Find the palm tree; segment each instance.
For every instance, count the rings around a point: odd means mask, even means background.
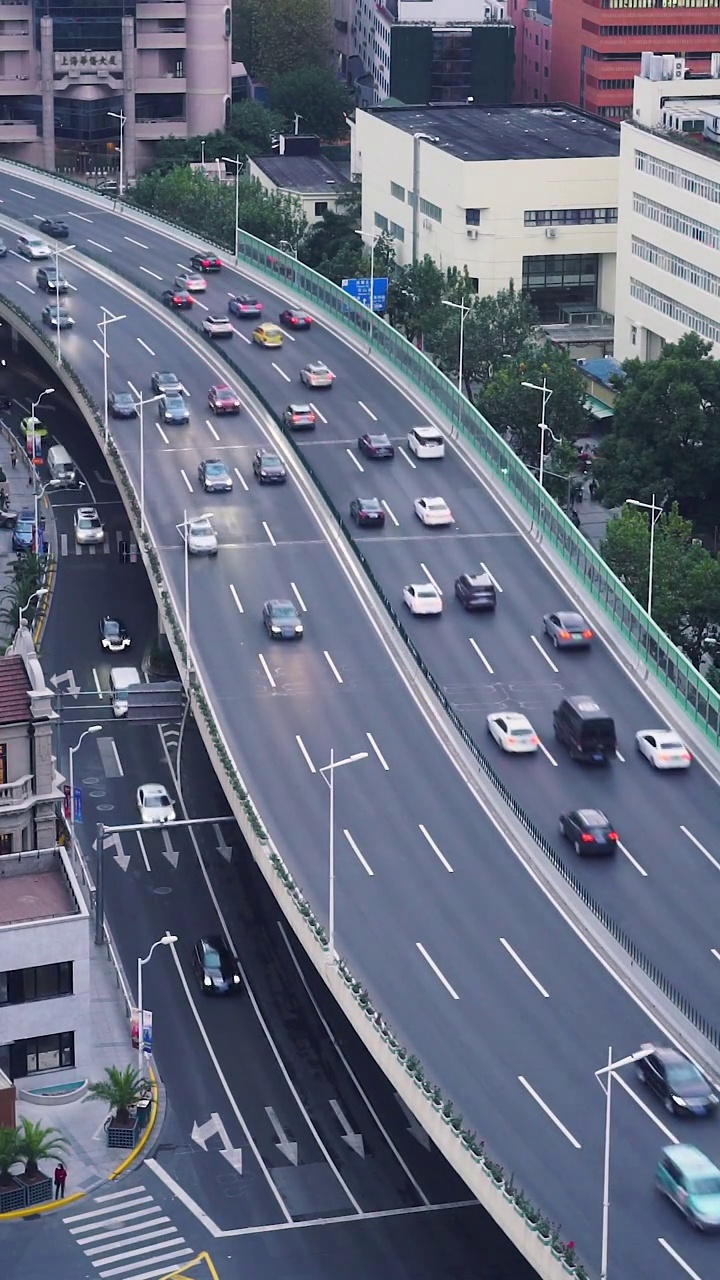
[[[12,1181],[9,1170],[19,1160],[18,1143],[18,1132],[16,1128],[10,1128],[2,1127],[0,1131],[0,1187]]]
[[[44,1127],[38,1122],[34,1122],[22,1116],[17,1133],[17,1156],[25,1162],[25,1174],[30,1177],[36,1176],[39,1172],[38,1164],[40,1160],[50,1160],[62,1157],[68,1144],[55,1127]]]
[[[95,1098],[105,1101],[113,1111],[118,1124],[124,1126],[131,1126],[130,1110],[146,1097],[151,1090],[150,1082],[129,1064],[122,1070],[113,1066],[105,1069],[106,1080],[89,1084],[85,1099]]]

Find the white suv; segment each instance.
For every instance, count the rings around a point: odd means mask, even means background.
[[[32,260],[42,260],[52,257],[52,252],[48,244],[38,237],[30,235],[23,235],[18,237],[17,244],[18,252],[23,256]]]
[[[104,542],[105,534],[104,527],[97,512],[94,507],[79,507],[75,513],[74,520],[75,540],[78,545],[91,545]]]
[[[408,448],[419,458],[443,458],[445,451],[445,441],[441,432],[436,428],[429,426],[421,425],[411,429],[407,438]]]

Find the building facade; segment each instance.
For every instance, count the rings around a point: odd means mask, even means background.
[[[152,158],[153,144],[162,138],[195,136],[224,127],[231,98],[231,6],[217,0],[105,0],[101,6],[89,0],[0,0],[0,154],[53,170],[92,174],[117,168],[122,127],[125,174],[130,178]]]
[[[521,103],[550,102],[550,79],[552,32],[552,0],[531,0],[527,6],[523,0],[510,0],[508,15],[513,24],[516,33],[515,50],[515,87],[514,100]]]
[[[62,780],[55,767],[52,736],[54,723],[58,717],[52,706],[52,690],[47,687],[27,627],[18,632],[8,655],[0,659],[0,857],[28,850],[53,848],[56,841],[56,813],[58,801],[63,797]]]
[[[446,106],[412,110],[384,107],[357,112],[352,141],[352,169],[362,174],[362,229],[368,234],[382,230],[392,237],[398,262],[404,265],[429,254],[442,270],[466,268],[480,294],[495,294],[512,282],[531,297],[546,322],[567,319],[565,308],[612,311],[614,303],[619,128],[563,107],[539,108],[513,105],[498,108]]]
[[[656,360],[666,342],[674,342],[690,330],[713,343],[713,356],[720,359],[720,265],[720,218],[720,54],[713,55],[714,76],[688,80],[675,78],[675,60],[647,55],[643,61],[643,73],[635,79],[633,119],[623,124],[621,134],[617,286],[614,355],[619,361],[631,357]]]

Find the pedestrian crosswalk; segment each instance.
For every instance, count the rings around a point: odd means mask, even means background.
[[[91,1264],[100,1280],[154,1280],[175,1270],[183,1259],[192,1255],[193,1251],[143,1185],[132,1189],[99,1194],[81,1202],[95,1207],[65,1216],[63,1221]]]
[[[119,530],[115,530],[112,539],[114,543],[114,549],[111,545],[111,537],[106,533],[103,543],[94,545],[78,545],[71,536],[66,533],[60,533],[60,555],[64,557],[70,555],[109,555],[113,549],[119,555],[124,558],[126,553],[126,559],[133,563],[137,560],[138,548],[132,534],[126,534]]]

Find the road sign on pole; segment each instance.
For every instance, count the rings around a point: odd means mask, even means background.
[[[370,277],[342,279],[342,290],[366,307],[370,307],[370,295],[371,281]],[[388,277],[373,277],[373,309],[375,313],[383,313],[386,309],[387,304],[388,282]]]
[[[74,789],[74,817],[75,823],[82,823],[82,788],[77,786]]]

